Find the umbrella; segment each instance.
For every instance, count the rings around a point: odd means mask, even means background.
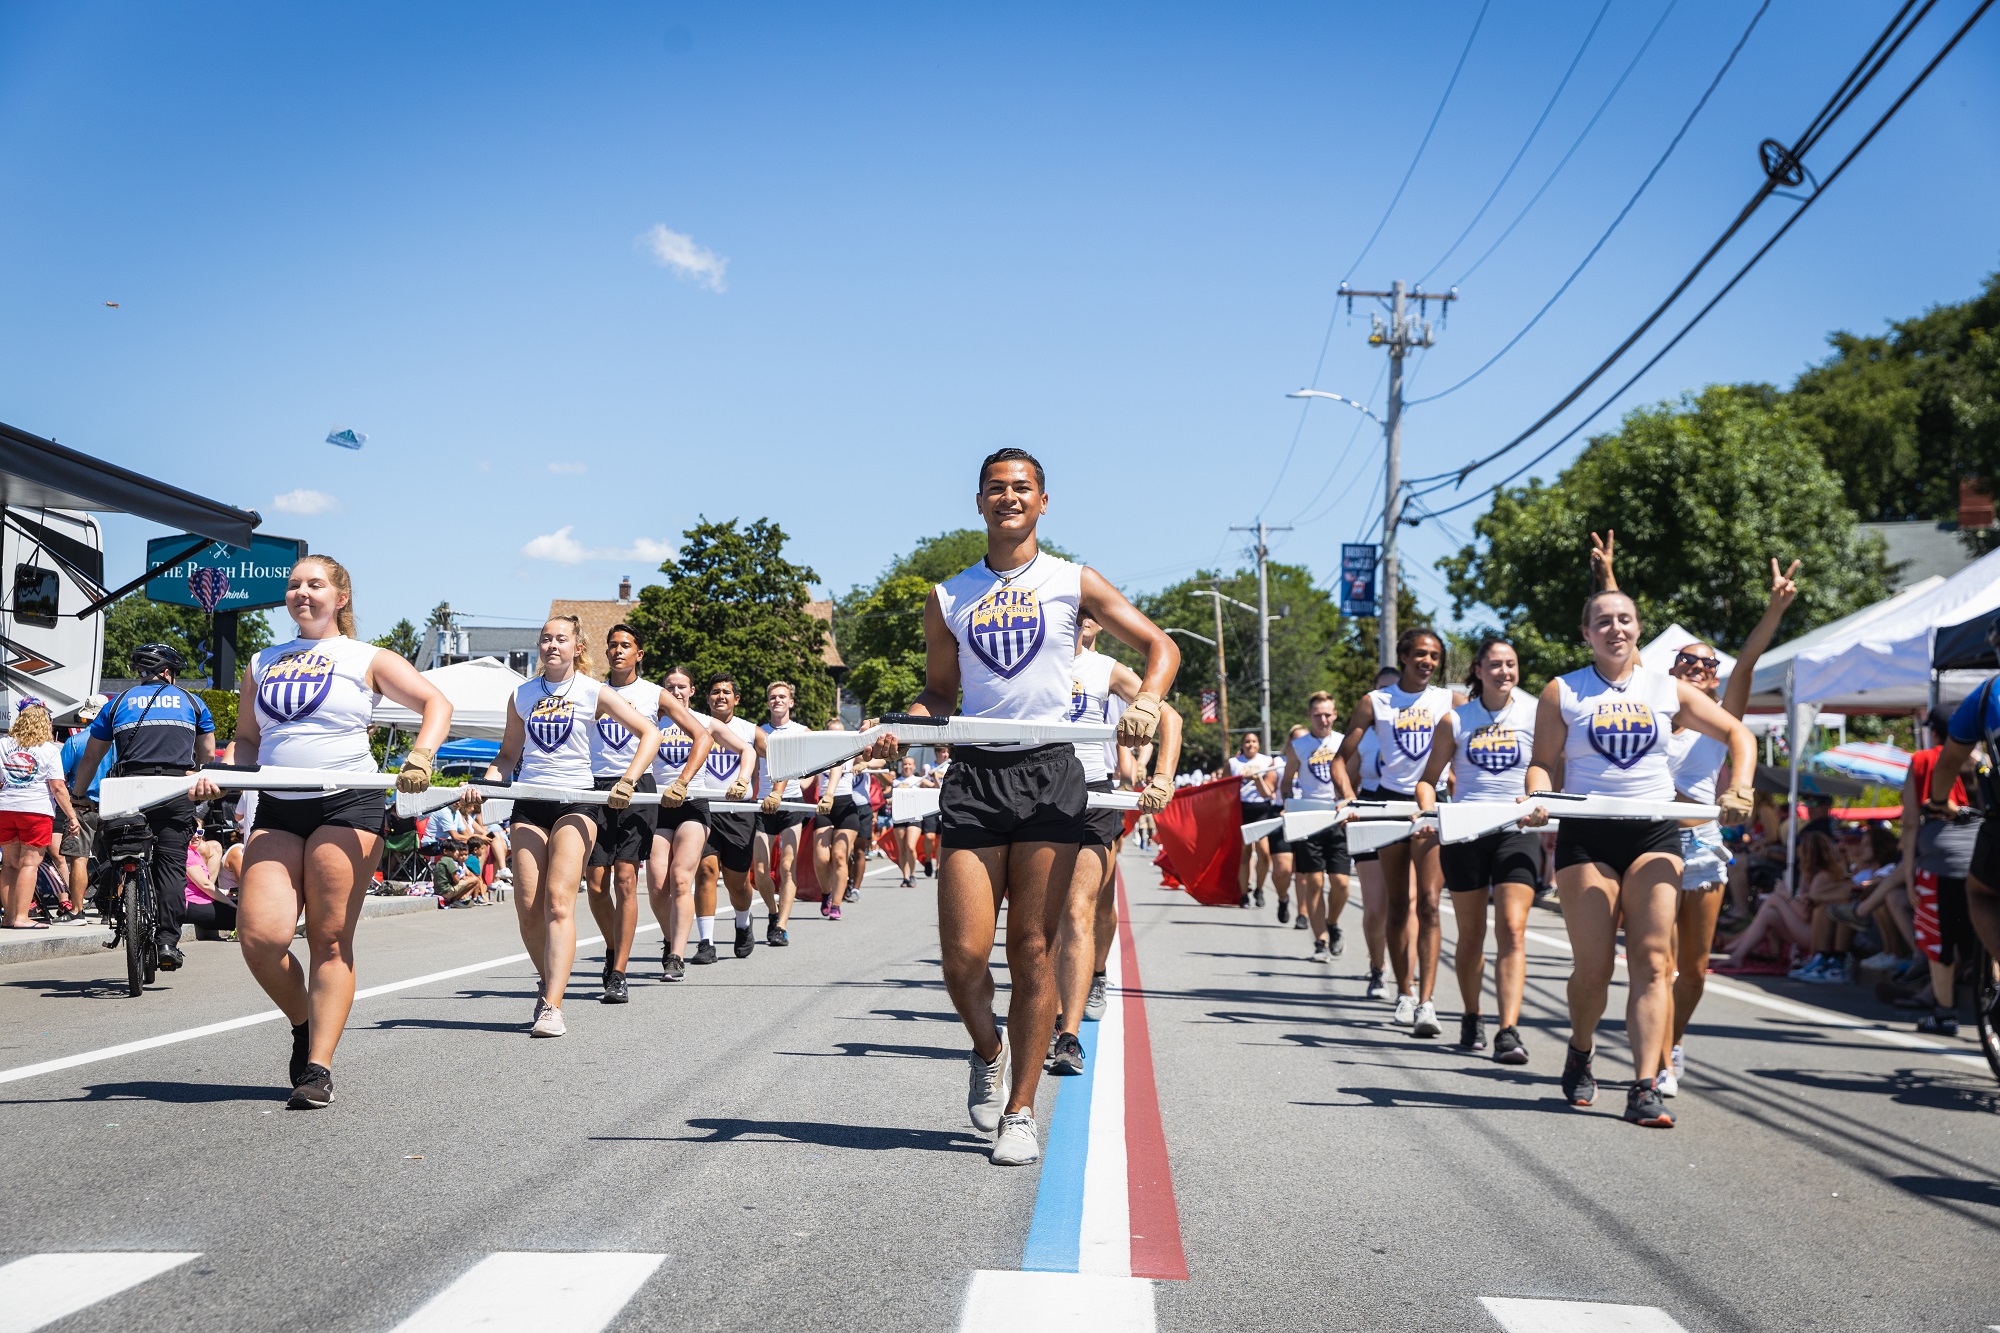
[[[1861,780],[1884,785],[1900,786],[1906,778],[1912,755],[1898,747],[1884,743],[1855,742],[1831,748],[1813,757],[1812,763]]]
[[[1818,774],[1802,771],[1799,776],[1799,792],[1803,795],[1822,795],[1832,797],[1857,797],[1864,792],[1868,784],[1854,779],[1830,774]],[[1759,764],[1756,769],[1754,787],[1758,791],[1784,797],[1789,791],[1789,772],[1784,766]]]

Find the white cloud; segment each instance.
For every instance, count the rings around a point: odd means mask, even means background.
[[[574,525],[567,525],[554,532],[534,537],[521,547],[521,554],[527,558],[569,565],[595,561],[637,561],[656,566],[675,556],[675,549],[670,542],[640,537],[624,548],[605,547],[597,548],[586,547],[574,537]]]
[[[336,511],[342,508],[339,500],[333,495],[315,490],[300,488],[274,496],[272,503],[273,509],[280,513],[305,516],[310,516]]]
[[[550,473],[559,474],[584,474],[587,470],[587,465],[581,462],[552,462],[547,464],[547,469]]]
[[[726,271],[729,260],[696,243],[691,236],[673,231],[661,224],[656,224],[637,238],[637,243],[647,249],[661,266],[716,293],[726,291]]]

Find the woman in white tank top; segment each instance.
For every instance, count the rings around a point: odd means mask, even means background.
[[[292,1025],[292,1107],[317,1108],[332,1102],[330,1066],[354,996],[353,939],[362,904],[380,856],[386,809],[381,791],[361,791],[321,795],[263,792],[256,823],[245,844],[239,890],[238,938],[249,970]],[[427,790],[434,753],[448,736],[452,711],[449,701],[402,656],[355,641],[351,580],[338,561],[312,554],[294,565],[288,581],[286,609],[299,628],[295,640],[257,653],[241,677],[233,753],[255,763],[346,771],[375,770],[367,729],[375,702],[385,696],[423,718],[395,786],[411,793]],[[302,967],[290,950],[302,909],[310,967]],[[199,784],[192,795],[203,800],[215,794],[210,784]]]
[[[1346,765],[1357,757],[1363,735],[1371,731],[1378,737],[1381,770],[1380,787],[1361,791],[1363,800],[1411,800],[1429,757],[1436,728],[1450,713],[1455,701],[1450,691],[1431,682],[1445,659],[1442,639],[1429,628],[1412,627],[1398,636],[1398,681],[1366,694],[1352,715],[1340,753],[1340,781],[1347,782]],[[1388,948],[1398,987],[1395,1022],[1409,1024],[1412,1036],[1427,1039],[1441,1034],[1432,998],[1441,948],[1440,902],[1443,879],[1435,836],[1422,830],[1417,837],[1381,848],[1378,857],[1386,891]],[[1416,976],[1410,977],[1412,907],[1414,911]]]
[[[592,748],[599,718],[609,718],[634,735],[622,776],[609,790],[608,808],[624,809],[660,746],[659,728],[616,690],[602,686],[588,675],[590,664],[575,616],[558,616],[544,623],[540,638],[540,674],[518,686],[507,715],[500,751],[485,775],[492,782],[511,774],[514,782],[589,791],[593,786]],[[598,827],[587,804],[548,800],[516,800],[513,811],[511,862],[517,920],[522,940],[541,977],[531,1029],[533,1037],[558,1037],[566,1032],[561,1006],[575,955],[574,901]],[[479,792],[469,787],[460,803],[469,815],[478,813]]]
[[[1597,1092],[1591,1058],[1614,967],[1618,926],[1623,920],[1629,981],[1626,1021],[1637,1081],[1629,1091],[1625,1118],[1651,1128],[1673,1125],[1655,1084],[1670,1018],[1672,940],[1682,867],[1678,823],[1563,818],[1557,844],[1557,885],[1574,959],[1569,994],[1572,1030],[1562,1083],[1565,1097],[1576,1106],[1592,1105]],[[1642,628],[1633,599],[1620,591],[1602,591],[1585,601],[1581,632],[1594,657],[1591,665],[1551,681],[1541,694],[1527,793],[1549,790],[1671,801],[1674,793],[1667,742],[1674,720],[1728,743],[1733,780],[1723,804],[1748,810],[1755,751],[1747,730],[1703,693],[1639,662]],[[1547,819],[1538,812],[1522,823],[1536,827]]]

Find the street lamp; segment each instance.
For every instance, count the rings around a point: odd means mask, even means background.
[[[1384,479],[1384,529],[1381,552],[1381,593],[1377,611],[1381,659],[1385,664],[1394,660],[1398,590],[1397,539],[1401,516],[1400,454],[1397,430],[1360,402],[1340,394],[1312,389],[1303,389],[1286,394],[1292,399],[1324,399],[1345,404],[1364,414],[1384,429],[1387,454]],[[1391,416],[1396,416],[1400,402],[1400,362],[1398,358],[1396,376],[1392,381]]]
[[[1340,394],[1310,389],[1304,389],[1286,394],[1287,397],[1297,399],[1323,399],[1342,403],[1351,407],[1374,420],[1386,430],[1386,423],[1362,403]]]

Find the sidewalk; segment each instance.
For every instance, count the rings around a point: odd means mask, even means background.
[[[109,928],[93,917],[88,921],[57,924],[44,931],[0,931],[0,966],[65,957],[86,956],[100,952],[109,936]],[[390,916],[436,909],[436,898],[426,895],[417,897],[370,896],[363,905],[362,918]]]

